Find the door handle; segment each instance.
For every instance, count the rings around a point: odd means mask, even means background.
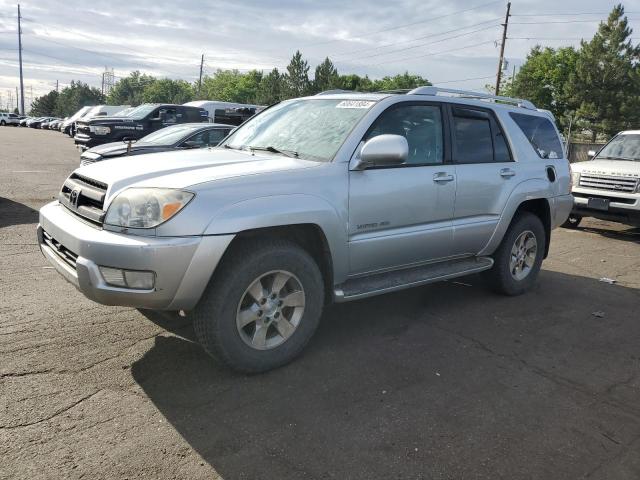
[[[504,178],[508,178],[512,177],[516,175],[516,172],[513,170],[509,168],[505,168],[500,170],[500,175]]]
[[[445,172],[439,172],[433,175],[433,181],[436,182],[449,182],[454,180],[454,176]]]

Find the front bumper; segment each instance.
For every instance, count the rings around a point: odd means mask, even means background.
[[[113,140],[106,139],[102,140],[99,138],[90,136],[90,135],[82,133],[77,133],[74,137],[74,143],[78,146],[83,149],[87,149]]]
[[[574,202],[572,210],[572,214],[586,217],[591,217],[633,225],[640,225],[640,195],[637,193],[624,193],[612,192],[605,190],[601,190],[578,188],[574,188]],[[599,198],[608,200],[608,210],[603,210],[595,209],[589,207],[589,198]]]
[[[552,216],[551,221],[551,228],[553,229],[558,227],[564,223],[570,215],[574,202],[573,196],[570,194],[557,196],[551,199]]]
[[[89,299],[105,305],[117,305],[162,310],[190,310],[196,305],[226,248],[233,239],[234,235],[175,237],[149,237],[119,234],[100,229],[83,222],[56,201],[45,205],[40,211],[40,220],[37,231],[40,248],[43,254],[62,276],[74,285]],[[138,290],[111,286],[105,282],[99,270],[99,266],[155,272],[155,287],[150,290]],[[45,237],[54,241],[45,241]]]

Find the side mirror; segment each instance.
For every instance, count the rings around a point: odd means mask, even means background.
[[[136,138],[132,137],[123,137],[122,140],[123,143],[134,143],[138,140]]]
[[[587,153],[587,155],[590,159],[595,157],[596,153],[597,152],[593,150],[589,150]]]
[[[401,165],[405,163],[408,157],[409,150],[407,141],[405,137],[400,135],[384,134],[372,138],[365,143],[360,150],[360,154],[352,170],[364,170],[368,168],[383,167],[391,167]]]
[[[182,145],[183,148],[190,149],[200,148],[202,145],[198,142],[190,140],[185,142]]]

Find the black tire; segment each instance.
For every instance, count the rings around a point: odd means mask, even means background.
[[[6,122],[3,120],[1,121],[0,122],[0,126],[6,126]]]
[[[324,302],[324,286],[322,276],[317,264],[305,250],[295,243],[284,239],[245,239],[232,248],[225,256],[192,314],[196,338],[208,353],[235,370],[247,373],[255,373],[274,369],[291,361],[303,350],[318,326]],[[295,330],[283,343],[268,350],[259,350],[248,345],[242,337],[236,322],[239,306],[249,288],[258,277],[281,269],[296,276],[304,292],[304,310]]]
[[[561,225],[564,228],[573,229],[577,229],[583,217],[579,215],[571,214],[570,214],[566,221]]]
[[[512,296],[523,294],[535,283],[541,267],[546,245],[545,229],[539,217],[529,212],[520,212],[512,221],[499,247],[493,255],[494,265],[490,270],[484,272],[484,276],[491,289],[497,293]],[[537,246],[535,258],[528,274],[523,279],[517,280],[512,273],[510,267],[512,248],[520,235],[528,231],[533,233]]]

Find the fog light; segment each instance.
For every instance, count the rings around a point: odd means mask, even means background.
[[[135,289],[148,290],[154,288],[155,276],[154,272],[146,271],[123,270],[115,268],[100,266],[99,269],[106,283],[112,286]]]

